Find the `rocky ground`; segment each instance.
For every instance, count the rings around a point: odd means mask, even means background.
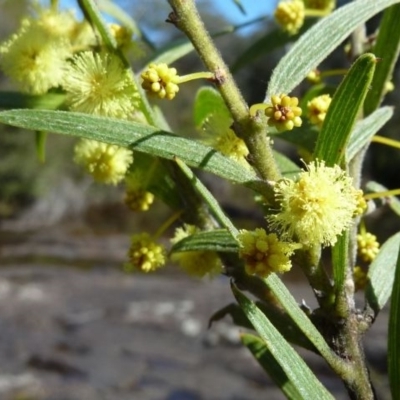
[[[239,332],[228,317],[207,329],[209,315],[232,301],[228,281],[223,278],[203,282],[190,279],[175,270],[157,275],[127,275],[120,271],[129,240],[127,235],[96,235],[69,229],[54,227],[28,233],[3,232],[0,236],[0,399],[11,400],[230,400],[284,399],[239,342]],[[385,373],[387,315],[384,311],[366,339],[368,354],[379,393],[384,400],[387,389]],[[309,364],[337,399],[347,399],[340,382],[334,378],[321,360],[310,353],[304,353]],[[312,298],[306,285],[292,280],[288,283],[299,302],[303,299],[312,304]]]

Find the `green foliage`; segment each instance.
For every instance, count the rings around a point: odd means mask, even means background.
[[[400,305],[400,256],[398,256],[396,266],[392,297],[390,310],[388,342],[388,362],[389,378],[393,400],[397,400],[400,399],[400,387],[398,383],[398,378],[400,374],[400,315],[399,311]]]
[[[400,233],[397,233],[388,239],[384,244],[375,260],[371,263],[368,274],[368,284],[366,290],[366,301],[376,314],[384,307],[390,296],[392,291],[397,261],[397,252],[400,246]]]
[[[322,385],[300,357],[286,341],[262,312],[258,309],[256,305],[245,296],[236,288],[232,286],[233,293],[241,307],[261,338],[262,338],[271,355],[276,361],[282,369],[275,372],[280,374],[275,378],[283,384],[286,380],[290,380],[295,389],[299,392],[302,399],[312,398],[333,399],[333,398]]]
[[[365,54],[358,58],[338,88],[333,98],[317,141],[314,158],[326,160],[327,165],[341,164],[346,151],[347,143],[349,139],[354,125],[372,80],[375,68],[376,60],[374,54]]]

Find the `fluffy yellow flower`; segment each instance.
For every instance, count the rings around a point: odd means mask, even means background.
[[[259,228],[254,231],[241,230],[237,237],[240,246],[239,257],[244,260],[246,272],[251,275],[256,274],[262,277],[266,277],[272,273],[283,273],[289,271],[292,265],[289,257],[298,246],[292,243],[287,243],[279,240],[275,233],[267,234],[264,229]]]
[[[265,110],[265,114],[268,118],[268,125],[273,126],[280,132],[288,130],[291,130],[295,127],[300,127],[302,124],[301,113],[302,115],[302,109],[298,105],[299,102],[297,97],[290,97],[282,93],[279,97],[275,95],[271,97],[271,104]]]
[[[308,112],[308,116],[311,123],[321,127],[325,119],[327,111],[332,100],[329,94],[324,94],[326,95],[321,95],[314,98],[307,103]]]
[[[133,235],[131,241],[131,245],[128,253],[129,263],[125,265],[124,269],[128,272],[135,270],[135,269],[146,273],[154,271],[165,265],[166,259],[166,251],[164,247],[154,242],[148,233],[140,233],[142,234]]]
[[[280,26],[291,35],[296,34],[302,26],[304,22],[305,14],[305,9],[304,4],[302,0],[288,0],[286,1],[280,1],[277,6],[275,10],[274,15],[275,19]]]
[[[35,94],[45,94],[50,88],[57,87],[61,84],[64,74],[64,68],[67,60],[72,54],[69,42],[65,38],[49,35],[39,24],[34,24],[29,20],[25,20],[22,25],[22,28],[7,41],[0,46],[0,66],[6,75],[18,83],[23,91]]]
[[[78,23],[72,10],[66,11],[59,11],[52,8],[40,8],[38,12],[37,18],[31,19],[31,22],[36,24],[42,28],[49,36],[58,37],[62,37],[69,38],[73,33]]]
[[[148,93],[157,95],[161,99],[167,98],[167,99],[171,100],[175,97],[179,90],[179,75],[177,75],[177,70],[174,68],[169,68],[167,64],[163,63],[158,64],[150,64],[146,70],[141,74],[143,80],[142,85],[143,89],[147,91]]]
[[[123,179],[129,167],[133,160],[133,155],[131,150],[121,147],[92,140],[81,139],[75,147],[75,155],[74,159],[76,163],[84,167],[86,171],[92,175],[95,181],[107,184],[117,184]]]
[[[276,183],[274,190],[276,198],[280,205],[279,213],[266,217],[272,228],[278,229],[285,237],[294,238],[299,242],[306,246],[322,245],[327,246],[335,244],[338,236],[352,225],[355,212],[358,206],[357,192],[352,185],[352,180],[339,166],[327,167],[324,161],[316,161],[309,164],[306,171],[301,172],[297,180],[284,179]]]
[[[171,255],[171,260],[179,264],[182,269],[189,275],[200,278],[204,277],[206,275],[212,277],[222,272],[222,265],[218,256],[215,252],[207,251],[187,251],[183,252],[176,252]],[[171,239],[171,243],[174,244],[187,237],[199,231],[199,229],[192,225],[184,224],[184,226],[176,229],[174,237]]]
[[[63,86],[67,92],[70,110],[111,117],[122,118],[127,118],[131,117],[137,107],[139,94],[135,85],[131,78],[127,69],[116,55],[109,53],[94,53],[90,51],[76,54],[65,69],[65,74],[63,82]]]

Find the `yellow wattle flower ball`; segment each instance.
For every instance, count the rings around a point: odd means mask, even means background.
[[[151,205],[154,201],[154,195],[146,190],[138,188],[139,189],[128,189],[125,194],[124,202],[128,207],[131,210],[136,212],[141,211],[148,211]]]
[[[138,102],[139,94],[135,85],[127,69],[116,55],[109,53],[95,53],[91,51],[85,51],[74,56],[65,68],[65,73],[62,85],[67,93],[67,100],[71,110],[91,114],[125,119],[130,118],[138,107]]]
[[[62,83],[66,61],[72,54],[70,44],[68,40],[62,37],[49,35],[41,26],[27,19],[23,21],[21,29],[7,41],[0,45],[0,67],[6,75],[19,84],[22,91],[34,94],[45,94],[49,89],[57,87]]]
[[[296,34],[302,26],[304,22],[305,14],[305,9],[304,4],[302,0],[286,0],[279,2],[275,10],[274,15],[276,22],[286,31],[291,35]]]
[[[268,125],[276,128],[280,132],[291,130],[295,127],[300,127],[302,124],[301,113],[302,115],[302,108],[298,107],[299,101],[297,97],[290,97],[284,94],[278,95],[280,96],[274,95],[271,98],[271,102],[265,110],[265,114],[268,118]]]
[[[379,252],[380,246],[376,236],[368,232],[362,232],[357,235],[357,240],[358,250],[357,248],[358,256],[365,262],[372,262],[376,257]]]
[[[310,247],[319,245],[330,246],[335,244],[338,236],[352,225],[355,212],[358,206],[358,192],[352,185],[352,179],[339,166],[327,167],[324,161],[317,161],[309,163],[306,170],[300,173],[297,180],[284,179],[277,182],[274,188],[276,200],[280,205],[280,210],[276,214],[268,216],[267,219],[272,229],[277,229],[285,238],[294,239],[305,246]]]
[[[148,233],[140,233],[142,234],[133,235],[131,239],[131,245],[129,251],[128,250],[129,263],[124,266],[125,271],[130,272],[134,270],[138,270],[146,273],[155,271],[165,265],[166,261],[166,251],[164,247],[154,242]]]
[[[176,262],[188,275],[199,278],[202,278],[207,275],[210,277],[214,277],[222,272],[222,264],[216,252],[208,251],[183,251],[181,252],[177,252],[170,254],[171,261]],[[171,243],[174,244],[191,235],[200,231],[196,226],[185,224],[183,226],[176,229],[174,237],[171,239]]]
[[[321,127],[324,121],[330,104],[332,99],[329,94],[325,94],[316,97],[311,100],[307,103],[308,117],[311,123],[320,127]]]
[[[261,227],[253,231],[241,230],[237,236],[240,248],[238,256],[244,260],[246,272],[251,275],[255,274],[261,277],[266,277],[272,273],[283,273],[289,271],[292,265],[289,257],[298,246],[292,243],[287,243],[279,240],[277,235],[273,233],[268,234]]]
[[[109,184],[117,184],[123,179],[129,167],[133,160],[133,154],[131,150],[114,145],[104,143],[93,140],[81,139],[75,147],[75,152],[74,161],[78,164],[85,168],[86,171],[93,176],[94,180],[100,183]]]
[[[169,68],[167,64],[163,63],[157,64],[151,63],[147,68],[141,75],[142,80],[142,88],[148,92],[148,93],[157,95],[161,99],[167,98],[167,99],[171,100],[175,97],[179,90],[179,75],[177,75],[177,70],[174,68]]]

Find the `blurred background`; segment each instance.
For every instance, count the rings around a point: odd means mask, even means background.
[[[153,399],[187,400],[196,399],[279,399],[283,398],[239,343],[238,332],[228,318],[206,330],[210,315],[232,301],[227,280],[221,277],[213,281],[196,281],[185,276],[172,265],[155,276],[129,276],[121,272],[131,234],[146,230],[155,231],[168,215],[168,208],[157,202],[149,213],[133,214],[122,204],[123,188],[95,184],[72,162],[75,139],[49,134],[46,147],[46,163],[41,163],[36,156],[34,133],[0,125],[0,309],[0,398],[17,400]],[[233,67],[241,54],[276,26],[271,16],[277,1],[242,0],[243,12],[234,0],[198,0],[198,7],[211,33],[221,32],[229,27],[244,25],[231,33],[217,36],[216,42],[227,63]],[[132,60],[136,72],[150,59],[153,51],[181,38],[181,33],[165,21],[170,11],[169,2],[162,0],[121,0],[116,2],[136,18],[147,39],[141,58]],[[239,85],[249,104],[262,102],[271,72],[287,49],[281,48],[267,54],[258,54],[242,67],[233,69]],[[254,226],[262,221],[260,212],[248,208],[253,207],[251,194],[210,176],[204,176],[205,182],[242,226]],[[389,188],[399,188],[400,151],[372,143],[365,163],[363,179],[377,181]],[[199,84],[193,82],[183,86],[174,102],[158,102],[174,131],[183,135],[195,135],[192,106]],[[381,396],[386,394],[385,365],[386,350],[385,337],[386,322],[385,312],[367,338],[371,345],[367,349]],[[0,0],[0,41],[4,40],[18,28],[21,17],[27,14],[31,3],[27,0]],[[382,241],[400,229],[398,220],[388,206],[383,206],[367,220],[370,229]],[[342,386],[314,356],[306,354],[307,358],[336,398],[346,398]],[[298,273],[292,272],[287,279],[298,300],[304,299],[313,307],[313,298]],[[181,74],[204,70],[196,54],[191,53],[174,64]],[[323,62],[323,69],[349,67],[350,62],[341,48]],[[397,112],[380,134],[399,140],[399,118]],[[385,103],[397,107],[399,100],[399,69],[392,78],[396,89],[387,95]],[[276,145],[298,162],[299,157],[291,146],[276,140]],[[16,90],[6,78],[0,74],[0,91]],[[368,32],[373,33],[379,21],[379,16],[368,23]],[[63,7],[77,9],[76,1],[61,1]],[[299,98],[309,86],[305,83],[295,90]]]

